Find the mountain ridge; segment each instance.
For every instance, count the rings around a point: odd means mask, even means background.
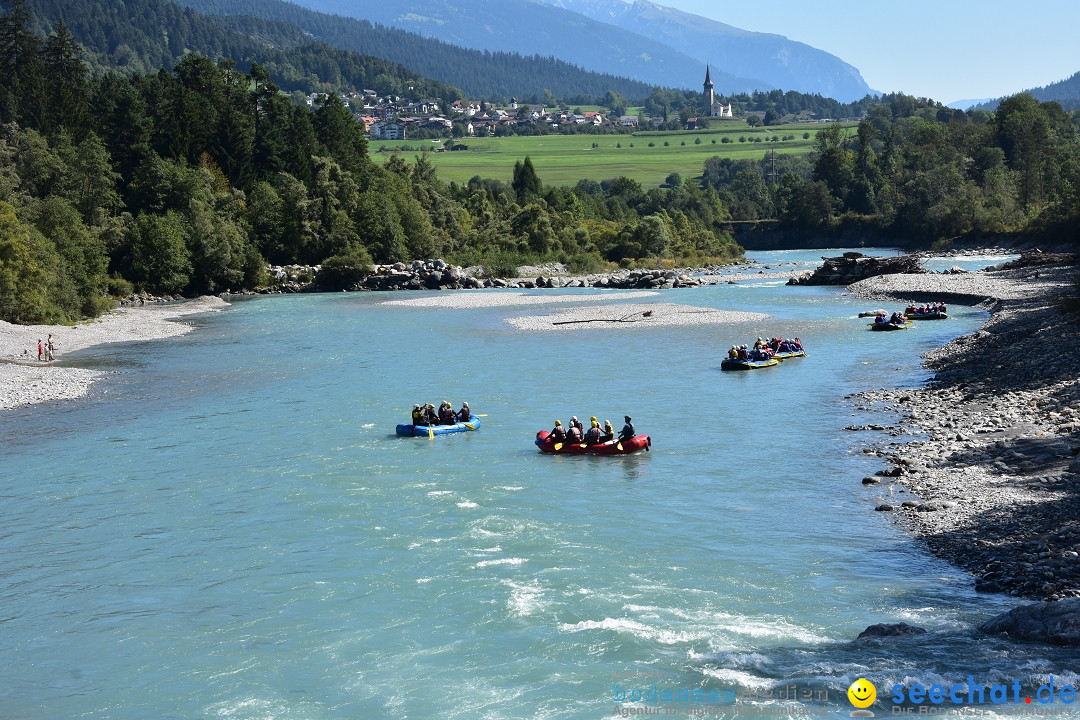
[[[1066,110],[1075,110],[1080,109],[1080,70],[1065,79],[1043,86],[1023,90],[1016,94],[1029,94],[1041,102],[1053,101],[1057,102]],[[1008,95],[975,105],[975,109],[991,111],[995,110],[1000,102]]]
[[[593,18],[603,18],[616,26],[658,39],[671,47],[677,47],[701,61],[736,75],[755,74],[776,87],[803,92],[814,92],[843,101],[857,100],[873,92],[863,79],[857,68],[824,51],[778,34],[749,31],[725,23],[646,0],[635,0],[631,3],[620,0],[541,0],[547,3],[573,10]]]
[[[393,5],[366,4],[360,10],[349,0],[296,0],[297,4],[315,11],[360,19],[406,30],[461,46],[482,50],[552,55],[589,70],[620,76],[663,87],[698,88],[704,76],[704,62],[655,40],[537,0],[501,0],[497,4],[486,0],[401,0]],[[714,67],[712,80],[733,91],[769,90],[778,87],[761,78],[738,76]]]
[[[242,31],[247,17],[287,23],[334,47],[376,56],[407,67],[428,78],[455,86],[471,97],[507,97],[534,94],[538,96],[547,88],[560,98],[577,95],[603,96],[607,90],[614,90],[625,96],[645,96],[652,87],[630,79],[584,69],[558,58],[535,55],[523,56],[518,53],[490,52],[462,47],[366,20],[315,11],[296,3],[283,0],[175,0],[180,4],[211,16],[223,18],[232,28]]]
[[[367,78],[385,75],[401,86],[414,86],[419,93],[454,97],[461,91],[447,84],[425,78],[415,71],[383,59],[344,50],[317,42],[298,28],[271,21],[260,21],[245,33],[238,33],[217,17],[203,15],[195,10],[167,0],[35,0],[29,5],[33,18],[32,27],[42,35],[52,32],[56,20],[62,18],[67,28],[84,49],[84,58],[95,72],[108,69],[129,73],[154,74],[160,69],[170,70],[188,53],[198,53],[214,60],[230,58],[243,70],[255,62],[270,71],[276,84],[286,90],[327,91],[342,86],[362,85]]]
[[[86,59],[96,71],[112,69],[127,73],[153,74],[160,68],[170,69],[188,52],[197,52],[213,59],[232,58],[242,70],[255,61],[271,72],[274,82],[283,89],[325,92],[373,87],[382,75],[386,91],[401,94],[411,84],[418,93],[454,98],[462,89],[456,81],[442,80],[426,70],[441,68],[441,79],[459,75],[472,83],[468,95],[486,97],[519,95],[533,86],[537,94],[547,86],[562,97],[578,95],[594,98],[612,89],[625,96],[640,97],[651,91],[651,86],[617,77],[588,72],[557,59],[486,53],[433,42],[397,29],[368,26],[366,33],[347,18],[307,18],[308,24],[289,23],[288,10],[315,15],[297,5],[276,0],[198,0],[177,3],[165,0],[30,0],[34,30],[44,38],[60,16],[86,51]],[[334,29],[352,35],[353,47],[343,47],[327,35]],[[227,6],[233,14],[218,14],[206,8]],[[377,55],[363,51],[363,46],[386,51]],[[410,59],[423,58],[428,64],[403,62]],[[263,18],[250,15],[253,9],[263,10]]]
[[[643,0],[631,4],[616,0],[485,0],[402,0],[393,6],[368,4],[359,9],[350,0],[296,0],[300,5],[317,11],[345,15],[408,30],[451,43],[494,51],[513,49],[524,54],[538,52],[564,58],[586,69],[618,75],[665,87],[699,89],[707,63],[719,93],[733,93],[782,88],[852,101],[874,93],[856,68],[823,51],[776,34],[752,32]]]

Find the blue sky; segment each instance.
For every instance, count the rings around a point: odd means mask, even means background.
[[[800,0],[773,0],[769,3],[725,2],[714,0],[652,0],[657,3],[684,10],[748,30],[780,34],[830,52],[858,68],[871,88],[884,92],[899,91],[948,103],[961,99],[996,97],[1061,80],[1080,70],[1080,0],[1052,0],[1030,4],[1015,0],[906,0],[881,3],[865,0],[830,0],[826,4]]]

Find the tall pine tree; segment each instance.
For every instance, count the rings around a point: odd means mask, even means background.
[[[57,22],[53,33],[47,38],[42,55],[48,101],[44,116],[44,131],[49,136],[62,128],[78,141],[84,139],[87,129],[87,104],[88,70],[82,59],[80,50],[61,17]]]
[[[3,0],[3,5],[10,5],[11,9],[0,20],[0,122],[16,121],[25,126],[40,130],[44,105],[44,76],[40,53],[41,44],[30,28],[32,14],[27,0]]]

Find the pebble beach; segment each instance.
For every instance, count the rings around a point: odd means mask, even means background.
[[[927,387],[862,392],[852,399],[859,408],[887,416],[883,423],[849,428],[874,433],[863,451],[881,456],[888,468],[862,480],[872,507],[890,514],[935,554],[973,573],[976,589],[1047,601],[1080,596],[1080,435],[1080,358],[1075,351],[1080,334],[1076,316],[1062,312],[1059,299],[1071,289],[1076,269],[1065,265],[952,275],[892,275],[870,278],[848,288],[855,296],[876,302],[948,302],[978,305],[992,313],[988,322],[975,333],[962,336],[924,356],[926,366],[936,374]]]
[[[182,303],[119,308],[94,320],[74,325],[17,325],[0,321],[0,410],[84,397],[94,381],[103,375],[101,371],[64,366],[64,354],[98,345],[169,338],[188,333],[193,327],[181,319],[187,316],[220,310],[228,306],[228,302],[216,297],[203,297]],[[54,339],[56,360],[51,363],[39,361],[37,354],[38,340],[46,341],[50,333]]]

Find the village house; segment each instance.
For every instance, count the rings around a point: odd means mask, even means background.
[[[453,124],[449,119],[439,116],[432,116],[418,120],[418,124],[420,128],[442,131],[451,129]]]
[[[468,118],[472,118],[481,112],[480,104],[477,102],[457,100],[452,103],[451,109],[454,113],[463,115]]]
[[[564,110],[548,111],[544,105],[518,103],[515,97],[507,108],[495,108],[489,103],[478,101],[456,100],[447,105],[449,117],[439,114],[440,102],[436,99],[405,103],[394,97],[373,97],[370,90],[340,96],[353,108],[356,121],[364,125],[367,136],[374,140],[408,139],[416,131],[467,135],[471,136],[513,133],[513,126],[545,125],[555,131],[567,131],[574,125],[586,124],[595,127],[635,128],[639,120],[638,116],[626,115],[608,120],[601,111],[590,111],[576,115]],[[663,121],[654,117],[651,122],[655,125]],[[460,130],[455,130],[455,122],[461,122]],[[313,95],[311,102],[318,102],[317,97]]]
[[[375,121],[370,128],[369,132],[371,139],[394,140],[400,139],[403,135],[403,126],[395,121]]]
[[[438,101],[430,100],[421,101],[407,104],[400,109],[402,112],[413,115],[425,115],[436,112],[439,108]]]

